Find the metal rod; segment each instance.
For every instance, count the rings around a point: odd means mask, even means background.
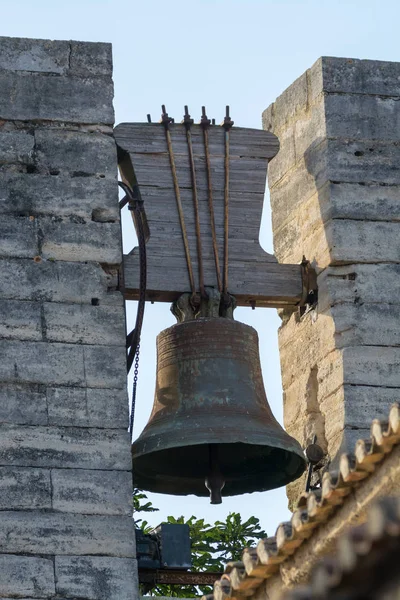
[[[185,113],[183,122],[185,126],[187,142],[188,146],[189,162],[191,175],[193,195],[193,200],[195,221],[196,237],[199,274],[199,285],[201,297],[206,298],[207,296],[204,285],[204,273],[202,252],[201,233],[199,211],[198,197],[196,179],[196,175],[192,139],[190,128],[193,123],[193,119],[191,119],[188,110],[188,106],[184,106]]]
[[[226,115],[223,124],[225,131],[225,174],[224,197],[224,260],[223,283],[223,292],[226,296],[228,292],[228,271],[229,257],[228,253],[229,249],[229,188],[230,170],[229,172],[230,164],[230,130],[234,122],[230,119],[229,110],[229,106],[226,106]]]
[[[185,253],[190,285],[193,296],[196,291],[191,260],[186,228],[185,224],[183,208],[181,200],[180,191],[177,175],[169,126],[172,121],[168,116],[165,109],[165,105],[162,105],[162,123],[164,127],[166,138],[173,181],[178,211]]]
[[[206,166],[207,177],[208,195],[208,200],[213,248],[217,280],[218,290],[222,293],[222,283],[221,279],[219,259],[217,237],[216,233],[215,218],[213,200],[213,193],[211,172],[210,155],[209,148],[208,129],[210,122],[206,114],[205,108],[203,105],[202,110],[201,124],[203,131],[203,136],[205,152]]]

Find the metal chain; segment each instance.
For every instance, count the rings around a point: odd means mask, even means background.
[[[139,364],[140,346],[140,342],[139,342],[136,349],[135,359],[134,374],[132,392],[131,410],[130,415],[129,428],[128,432],[132,434],[133,430],[136,399],[137,388],[138,376]]]

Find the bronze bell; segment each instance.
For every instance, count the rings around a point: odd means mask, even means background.
[[[154,405],[149,421],[141,434],[132,445],[135,486],[146,490],[176,495],[194,494],[198,496],[208,496],[205,482],[211,493],[211,503],[221,503],[221,487],[226,496],[273,489],[284,485],[300,476],[306,467],[304,454],[298,442],[287,434],[275,419],[268,404],[262,378],[257,333],[252,327],[229,318],[200,318],[179,323],[161,332],[157,339],[157,373]]]

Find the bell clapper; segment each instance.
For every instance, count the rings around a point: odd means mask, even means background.
[[[222,497],[221,492],[225,484],[225,481],[220,471],[218,461],[218,444],[209,444],[209,471],[205,479],[205,485],[210,492],[210,504],[222,504]]]

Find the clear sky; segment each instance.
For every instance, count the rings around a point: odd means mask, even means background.
[[[0,0],[1,34],[5,36],[111,42],[113,46],[116,122],[145,120],[148,112],[157,121],[161,104],[165,104],[170,115],[180,120],[186,103],[195,119],[199,118],[201,105],[206,105],[209,117],[222,121],[225,104],[231,105],[231,115],[237,126],[261,127],[261,112],[289,85],[322,55],[400,61],[399,33],[400,7],[398,0],[297,0],[169,0],[70,0],[63,2],[56,0]],[[240,511],[244,517],[256,515],[270,536],[280,522],[288,518],[285,491],[281,490],[226,499],[221,506],[210,506],[207,499],[149,495],[161,511],[152,517],[155,524],[168,514],[204,517],[210,521],[223,518],[230,511]],[[239,310],[235,313],[236,318],[254,326],[259,331],[263,372],[269,401],[276,417],[282,420],[282,396],[276,332],[280,322],[274,309]],[[175,322],[167,305],[148,305],[146,309],[142,347],[135,433],[139,433],[147,421],[154,395],[155,339],[157,333]],[[267,252],[273,250],[267,197],[260,239]],[[124,228],[126,249],[133,246],[129,221]],[[128,307],[128,319],[132,327],[134,320],[134,307]]]

